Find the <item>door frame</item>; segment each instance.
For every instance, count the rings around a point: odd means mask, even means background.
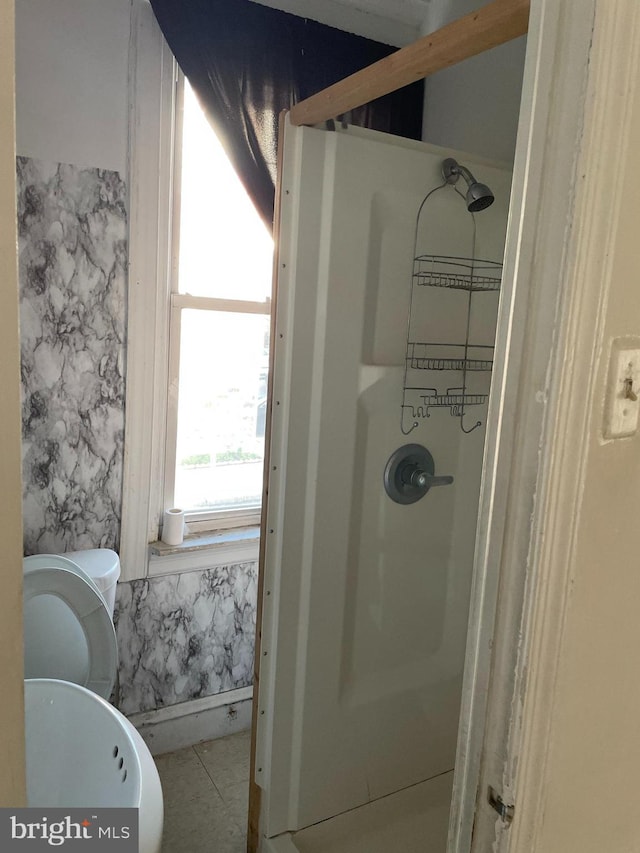
[[[472,844],[482,850],[483,829],[491,832],[497,816],[488,804],[486,787],[491,783],[511,805],[510,767],[516,763],[520,745],[510,737],[518,712],[513,700],[522,692],[527,665],[526,644],[528,615],[537,592],[531,559],[543,512],[540,498],[547,460],[543,449],[558,402],[555,392],[562,365],[559,329],[568,295],[565,285],[568,243],[571,224],[595,4],[595,0],[532,0],[503,271],[503,288],[497,329],[491,395],[488,414],[463,690],[448,845],[448,853],[468,853]]]
[[[562,646],[578,567],[576,560],[580,511],[591,443],[602,440],[602,402],[605,397],[609,343],[603,334],[609,296],[626,285],[610,277],[624,178],[631,128],[630,107],[640,68],[640,10],[632,0],[608,4],[603,0],[533,0],[526,68],[505,266],[513,269],[516,299],[501,318],[505,364],[493,374],[500,393],[495,393],[487,429],[486,474],[481,501],[474,597],[449,846],[450,853],[493,850],[503,853],[531,853],[540,843],[548,792],[549,755],[559,674],[568,651]],[[514,806],[513,821],[499,817],[488,801],[489,784],[495,788],[506,806]],[[613,517],[626,509],[621,497],[604,495]],[[639,332],[632,318],[619,335]],[[585,810],[603,808],[600,803],[583,802]]]
[[[543,845],[544,816],[548,811],[549,797],[555,797],[554,810],[562,822],[563,803],[576,799],[586,815],[606,813],[612,826],[626,813],[634,825],[635,790],[612,790],[602,797],[605,780],[599,780],[597,800],[592,801],[554,789],[550,756],[556,715],[562,707],[560,671],[572,662],[570,624],[576,590],[589,584],[578,558],[578,549],[585,531],[580,519],[593,448],[612,444],[603,435],[605,397],[610,391],[609,361],[612,336],[639,335],[637,314],[615,320],[607,314],[627,287],[635,287],[635,282],[612,277],[613,264],[621,258],[634,261],[638,254],[622,233],[621,202],[629,189],[628,177],[635,164],[635,151],[630,148],[638,99],[640,62],[640,8],[635,0],[596,0],[589,62],[584,81],[581,134],[576,150],[576,178],[572,190],[561,274],[557,282],[563,285],[552,379],[548,421],[543,443],[544,456],[539,484],[540,499],[530,539],[529,578],[523,609],[522,658],[514,695],[520,697],[511,723],[505,779],[517,806],[511,832],[501,825],[497,834],[499,851],[529,851]],[[615,540],[613,525],[629,511],[623,490],[602,493],[599,508],[607,541]],[[590,614],[579,612],[574,621],[596,616],[612,637],[606,645],[611,659],[628,649],[608,611],[595,607]],[[597,732],[604,745],[615,747],[635,736],[635,731]],[[630,461],[637,450],[637,436],[618,442],[614,452]],[[617,706],[620,696],[609,696],[608,701]],[[565,821],[567,837],[571,839],[571,823]],[[558,840],[558,849],[567,849],[565,840]],[[585,740],[579,745],[587,752],[590,744]],[[607,800],[615,804],[615,809],[607,809]]]
[[[26,784],[24,732],[22,612],[22,519],[20,367],[17,244],[15,130],[15,15],[13,0],[0,0],[0,282],[0,340],[2,344],[0,363],[0,394],[3,402],[0,420],[0,535],[3,545],[2,579],[3,589],[0,625],[0,670],[4,684],[0,732],[0,753],[3,759],[3,771],[0,783],[0,807],[19,807],[26,803]]]

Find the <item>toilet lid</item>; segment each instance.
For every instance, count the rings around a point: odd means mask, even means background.
[[[25,575],[30,572],[36,569],[47,568],[66,568],[80,576],[95,589],[98,593],[102,594],[99,588],[91,576],[84,571],[79,564],[73,561],[68,557],[57,554],[37,554],[23,558],[23,571]]]
[[[114,686],[117,668],[117,646],[114,626],[102,596],[93,583],[75,564],[69,566],[49,560],[49,565],[41,565],[29,558],[32,562],[24,569],[24,616],[25,678],[52,678],[78,683],[108,700]]]

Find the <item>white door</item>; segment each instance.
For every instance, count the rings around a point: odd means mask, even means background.
[[[471,407],[459,418],[460,359],[490,360],[499,292],[470,293],[464,289],[413,285],[413,254],[502,262],[511,174],[495,165],[454,152],[369,131],[286,128],[282,185],[273,414],[265,562],[255,781],[262,787],[262,831],[269,836],[299,829],[452,770],[455,757],[484,436],[483,426],[464,433],[486,416],[486,404]],[[433,455],[436,475],[453,475],[454,483],[433,488],[414,504],[395,503],[384,490],[384,470],[392,453],[407,443],[421,444]],[[475,216],[475,225],[462,196],[450,185],[439,190],[426,202],[416,237],[416,215],[426,193],[442,184],[441,163],[453,155],[494,191],[495,204]],[[487,372],[466,376],[468,398],[484,399],[491,377]],[[420,350],[405,373],[408,339],[437,349]]]

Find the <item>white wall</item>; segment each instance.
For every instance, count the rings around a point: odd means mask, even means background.
[[[423,138],[430,143],[447,146],[504,162],[512,162],[514,156],[526,42],[526,37],[522,37],[436,74],[425,80],[425,108],[423,126]],[[425,35],[477,9],[479,5],[478,0],[445,0],[437,4],[429,4],[422,30]]]
[[[99,167],[118,171],[125,178],[127,158],[127,92],[130,4],[127,0],[16,0],[16,146],[18,155],[88,167]]]

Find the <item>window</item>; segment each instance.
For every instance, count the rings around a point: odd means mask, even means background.
[[[179,150],[173,213],[180,227],[174,229],[175,256],[171,286],[168,416],[167,420],[164,504],[184,508],[192,530],[257,523],[261,501],[269,335],[269,303],[273,242],[216,137],[187,81],[181,78],[184,94],[181,132],[176,136]]]
[[[148,3],[134,3],[135,48],[131,73],[130,172],[130,219],[125,454],[120,552],[123,580],[257,558],[257,526],[261,501],[265,422],[272,240],[234,172],[167,47]],[[174,506],[185,508],[191,532],[208,532],[217,543],[209,550],[157,557],[148,546],[157,540],[164,509]]]

